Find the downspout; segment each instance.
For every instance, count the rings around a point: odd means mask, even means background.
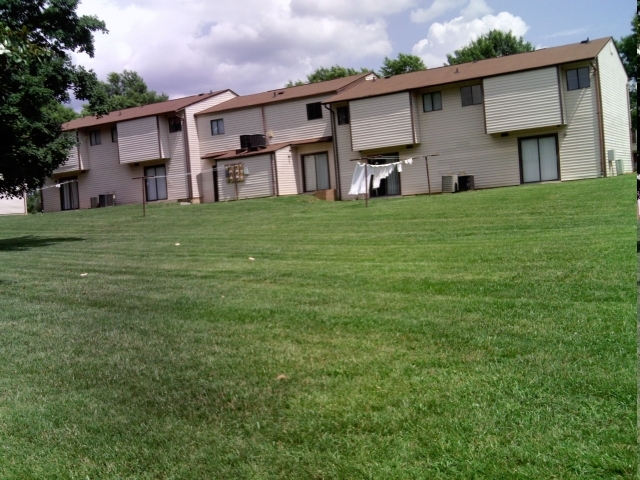
[[[180,117],[183,129],[183,138],[185,158],[185,172],[187,175],[187,186],[188,200],[192,201],[193,197],[193,191],[191,171],[190,162],[190,152],[188,138],[188,132],[186,114],[186,109],[183,112],[184,117]]]
[[[605,152],[604,135],[604,125],[602,108],[602,104],[601,91],[599,79],[599,64],[597,56],[596,59],[596,64],[591,63],[591,65],[594,69],[594,80],[595,84],[597,101],[598,113],[598,121],[600,144],[601,164],[601,168],[603,177],[607,177],[606,164]]]
[[[335,122],[335,113],[330,106],[328,107],[325,103],[324,107],[330,112],[331,122],[332,140],[332,145],[334,156],[334,163],[336,178],[336,187],[338,195],[338,200],[342,200],[341,189],[338,148],[337,143],[337,134]]]
[[[273,186],[274,196],[278,197],[279,195],[278,173],[277,168],[276,152],[271,152],[270,157],[271,155],[271,161],[273,180]]]

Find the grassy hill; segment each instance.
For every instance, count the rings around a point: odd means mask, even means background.
[[[633,175],[613,178],[376,201],[324,203],[307,196],[188,206],[152,204],[143,219],[141,205],[0,219],[0,478],[214,478],[307,479],[630,478],[636,473],[636,258],[631,245],[636,234]]]

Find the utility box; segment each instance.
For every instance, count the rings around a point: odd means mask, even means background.
[[[99,206],[99,198],[97,197],[90,197],[90,204],[92,209],[94,208],[98,208]]]

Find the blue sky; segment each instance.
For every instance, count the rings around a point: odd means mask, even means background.
[[[151,89],[166,92],[173,98],[214,90],[229,88],[242,95],[281,87],[290,79],[301,79],[318,67],[337,64],[345,66],[379,68],[385,56],[394,57],[400,52],[418,54],[430,68],[441,66],[449,53],[492,28],[511,30],[540,48],[578,42],[586,38],[619,37],[629,34],[636,3],[628,0],[589,1],[449,0],[235,0],[84,0],[79,7],[79,13],[95,15],[106,21],[110,34],[96,36],[96,56],[76,55],[75,61],[95,70],[103,80],[110,71],[134,70],[141,74]]]

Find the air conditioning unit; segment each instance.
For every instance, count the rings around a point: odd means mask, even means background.
[[[97,208],[100,206],[99,203],[99,198],[97,197],[90,197],[90,203],[92,210],[93,208]]]
[[[458,175],[446,175],[442,177],[442,193],[454,193],[459,190],[458,185]]]
[[[266,147],[267,143],[266,142],[266,136],[263,134],[252,134],[254,135],[250,135],[250,146],[253,147]]]
[[[240,148],[243,149],[249,149],[251,146],[251,135],[240,135]]]
[[[458,175],[458,185],[459,191],[466,191],[475,190],[475,188],[474,175]]]
[[[115,206],[115,194],[102,194],[98,196],[99,200],[99,207]]]

